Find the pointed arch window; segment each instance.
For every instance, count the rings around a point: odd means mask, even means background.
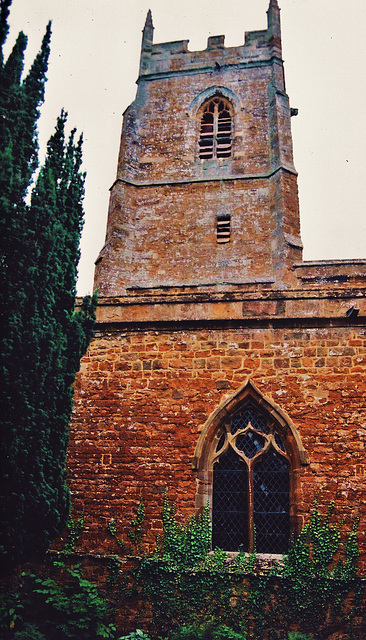
[[[232,135],[232,124],[231,109],[228,101],[223,98],[216,96],[205,105],[201,118],[200,128],[199,149],[199,155],[200,159],[227,158],[231,157]]]
[[[252,472],[229,450],[214,471],[213,510],[213,548],[218,547],[233,551],[242,550],[247,551],[255,549],[260,553],[269,553],[280,554],[288,552],[289,530],[289,479],[288,464],[279,458],[273,451],[267,454]],[[236,468],[236,479],[227,469]],[[252,479],[252,492],[248,489]],[[254,496],[253,501],[250,505],[250,495]],[[222,479],[228,484],[223,486]]]
[[[255,547],[258,552],[280,554],[287,552],[290,532],[290,459],[276,425],[254,406],[247,405],[237,412],[219,431],[217,436],[218,440],[213,456],[212,516],[213,530],[213,547],[219,547],[232,551],[244,550],[249,552]]]
[[[211,509],[213,528],[212,546],[222,548],[227,551],[251,551],[255,548],[258,553],[282,554],[287,552],[291,533],[298,533],[297,505],[300,488],[299,479],[301,466],[310,464],[309,456],[303,446],[299,432],[289,416],[269,398],[263,395],[251,380],[247,380],[237,391],[211,413],[203,427],[196,446],[192,467],[197,473],[196,509],[199,513],[209,501]]]

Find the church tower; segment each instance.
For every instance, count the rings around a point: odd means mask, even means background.
[[[187,40],[154,45],[152,16],[149,10],[143,32],[139,78],[136,100],[125,110],[116,182],[112,185],[105,247],[98,258],[95,283],[101,296],[129,295],[138,289],[176,288],[204,286],[206,291],[211,288],[253,283],[285,288],[294,281],[291,268],[302,256],[296,174],[293,162],[289,99],[286,93],[281,48],[280,11],[276,0],[270,0],[267,30],[246,33],[243,46],[225,48],[223,36],[209,37],[205,51],[190,52]]]
[[[83,538],[85,551],[95,555],[116,552],[106,526],[115,515],[124,523],[126,536],[140,499],[144,498],[148,541],[152,549],[157,534],[161,532],[161,509],[165,490],[183,518],[209,505],[213,528],[212,544],[228,551],[253,550],[255,534],[259,554],[285,554],[292,534],[299,533],[320,487],[319,504],[325,512],[332,499],[347,517],[361,516],[360,533],[366,534],[365,461],[362,429],[366,426],[366,260],[302,261],[296,172],[294,167],[290,124],[292,111],[286,94],[281,49],[280,11],[276,0],[269,0],[267,29],[246,33],[244,45],[226,48],[223,36],[209,37],[205,51],[189,51],[187,40],[154,44],[152,15],[149,11],[144,28],[136,100],[125,110],[116,180],[112,186],[105,244],[96,262],[95,284],[99,291],[96,334],[82,363],[75,389],[74,416],[70,432],[68,475],[76,513],[84,507],[88,517]],[[366,567],[365,534],[360,554]]]

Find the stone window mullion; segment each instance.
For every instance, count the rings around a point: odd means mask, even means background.
[[[255,549],[260,553],[283,553],[287,551],[290,533],[290,461],[284,444],[274,423],[268,420],[255,408],[248,406],[232,416],[230,431],[223,432],[214,453],[213,468],[213,546],[224,548],[228,551],[236,551],[242,549],[251,552]]]
[[[253,465],[249,463],[248,468],[248,530],[249,550],[254,550],[255,535],[254,532],[254,515],[253,517],[254,509],[254,494],[253,471]]]
[[[218,124],[218,105],[216,102],[215,105],[214,117],[213,128],[213,156],[217,158],[217,144]]]

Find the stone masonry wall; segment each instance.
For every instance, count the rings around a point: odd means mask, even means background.
[[[160,529],[160,519],[164,492],[168,488],[170,498],[177,502],[177,512],[185,517],[195,512],[196,476],[191,466],[195,448],[204,423],[225,397],[234,393],[250,377],[261,392],[273,400],[292,420],[298,430],[311,464],[301,467],[299,492],[296,498],[299,529],[309,511],[316,492],[320,490],[319,501],[323,509],[334,497],[339,517],[345,516],[348,527],[357,515],[361,515],[360,541],[364,562],[366,554],[365,536],[366,520],[365,484],[366,386],[366,329],[361,326],[348,327],[300,328],[263,327],[177,328],[107,333],[100,331],[83,360],[77,382],[68,461],[69,479],[76,514],[85,507],[84,551],[116,553],[115,543],[107,533],[107,524],[114,515],[127,530],[142,494],[145,502],[148,538],[151,545]]]
[[[295,285],[291,268],[302,256],[296,171],[293,162],[289,99],[286,93],[280,47],[279,10],[272,6],[267,31],[248,33],[244,46],[224,48],[224,36],[210,37],[206,51],[189,52],[186,41],[153,45],[151,16],[145,24],[140,71],[135,101],[125,110],[116,180],[112,186],[105,244],[97,261],[95,284],[102,296],[127,295],[130,287],[224,282],[271,279],[284,286]],[[231,151],[227,157],[200,158],[200,141],[203,110],[208,101],[215,98],[225,99],[231,115]],[[223,216],[231,218],[231,237],[225,246],[216,242],[217,218]]]
[[[114,228],[115,242],[124,242],[122,269],[120,252],[111,251],[110,259],[101,261],[98,267],[97,282],[101,295],[119,294],[126,281],[145,287],[189,282],[202,283],[214,283],[219,280],[236,280],[240,277],[245,280],[261,277],[271,277],[273,272],[271,246],[271,236],[277,233],[274,222],[270,225],[264,212],[269,208],[269,189],[265,181],[256,180],[249,182],[232,181],[222,185],[218,182],[192,184],[176,186],[174,191],[166,187],[140,188],[125,186],[122,193],[113,199],[114,217],[126,219],[126,232],[121,228],[118,239]],[[222,246],[216,242],[217,218],[221,213],[231,214],[231,242]]]

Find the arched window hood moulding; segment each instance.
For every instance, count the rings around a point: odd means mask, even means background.
[[[198,109],[207,101],[212,98],[217,97],[223,97],[227,99],[232,103],[234,111],[235,112],[239,111],[241,107],[241,103],[237,95],[230,89],[224,86],[215,85],[205,89],[196,96],[195,97],[190,104],[188,110],[188,114],[190,117],[194,117]]]
[[[261,393],[252,380],[248,379],[235,393],[225,399],[209,417],[204,426],[201,433],[197,444],[192,462],[192,469],[197,472],[204,467],[205,463],[204,449],[207,441],[211,441],[212,437],[218,426],[226,416],[230,416],[248,398],[252,398],[255,404],[263,410],[269,415],[285,430],[289,429],[295,442],[300,464],[305,466],[310,464],[309,456],[302,443],[300,435],[298,430],[289,416],[270,398]]]

